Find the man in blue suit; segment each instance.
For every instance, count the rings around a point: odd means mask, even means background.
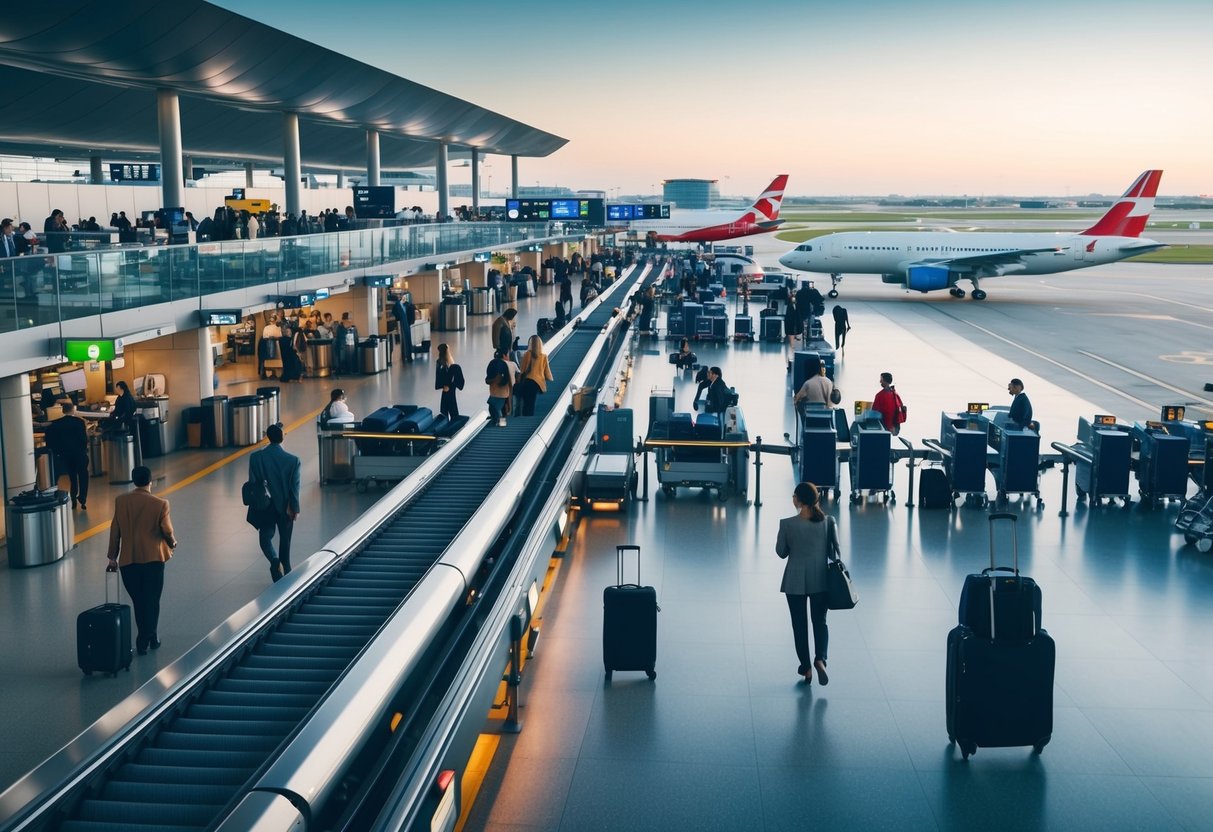
[[[271,578],[275,583],[291,570],[290,559],[290,546],[294,522],[300,511],[300,459],[281,448],[284,436],[281,425],[274,424],[266,430],[268,446],[249,455],[249,482],[265,482],[271,498],[271,506],[264,512],[254,519],[250,508],[250,521],[256,519],[260,546],[270,565]],[[276,554],[273,542],[275,529],[279,536],[278,550]]]

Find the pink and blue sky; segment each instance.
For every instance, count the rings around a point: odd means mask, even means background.
[[[790,194],[1081,194],[1121,192],[1144,168],[1164,168],[1163,193],[1213,194],[1213,46],[1213,4],[1204,0],[1022,0],[1015,2],[852,0],[848,2],[715,0],[588,3],[555,0],[420,2],[397,0],[293,0],[281,3],[223,0],[217,5],[567,138],[570,143],[548,158],[520,160],[520,181],[647,194],[665,177],[717,178],[724,194],[755,194],[777,173],[790,173]],[[494,188],[509,175],[508,159],[488,157]]]

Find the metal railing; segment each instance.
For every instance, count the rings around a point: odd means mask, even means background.
[[[402,226],[250,240],[35,254],[0,259],[0,334],[105,313],[285,281],[372,268],[402,261],[429,258],[439,259],[452,253],[512,244],[559,235],[566,230],[558,224],[481,223],[477,222]]]

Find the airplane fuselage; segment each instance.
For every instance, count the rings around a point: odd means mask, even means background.
[[[629,230],[638,236],[646,236],[652,232],[658,241],[697,242],[712,242],[772,232],[783,222],[777,220],[769,221],[759,225],[748,212],[740,216],[735,212],[705,211],[672,212],[670,220],[646,220],[632,221],[629,225]]]
[[[1158,242],[1138,237],[1098,236],[1067,233],[980,232],[842,232],[822,236],[805,242],[779,259],[783,265],[797,270],[832,274],[861,273],[904,276],[910,266],[930,266],[934,260],[942,267],[946,265],[955,280],[971,276],[988,277],[1010,274],[1048,274],[1114,262],[1162,247]],[[981,257],[1026,250],[1013,265],[983,263]]]

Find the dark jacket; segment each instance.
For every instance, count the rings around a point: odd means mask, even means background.
[[[721,377],[711,383],[706,392],[704,410],[708,413],[723,413],[731,402],[732,393]]]
[[[88,452],[88,444],[87,425],[83,419],[71,413],[50,423],[45,432],[46,443],[55,453],[65,457],[77,459],[82,457],[87,458]]]
[[[465,381],[462,370],[460,365],[456,364],[447,365],[437,364],[436,371],[435,389],[440,390],[445,387],[449,387],[453,390],[462,390],[465,385]]]
[[[1009,413],[1009,420],[1021,427],[1026,428],[1032,420],[1033,414],[1033,410],[1030,401],[1024,392],[1021,391],[1014,396]]]
[[[298,457],[284,450],[280,444],[270,443],[268,446],[251,454],[249,458],[249,481],[258,482],[264,480],[267,484],[276,514],[283,515],[289,510],[298,513],[300,509],[300,478],[301,464]]]

